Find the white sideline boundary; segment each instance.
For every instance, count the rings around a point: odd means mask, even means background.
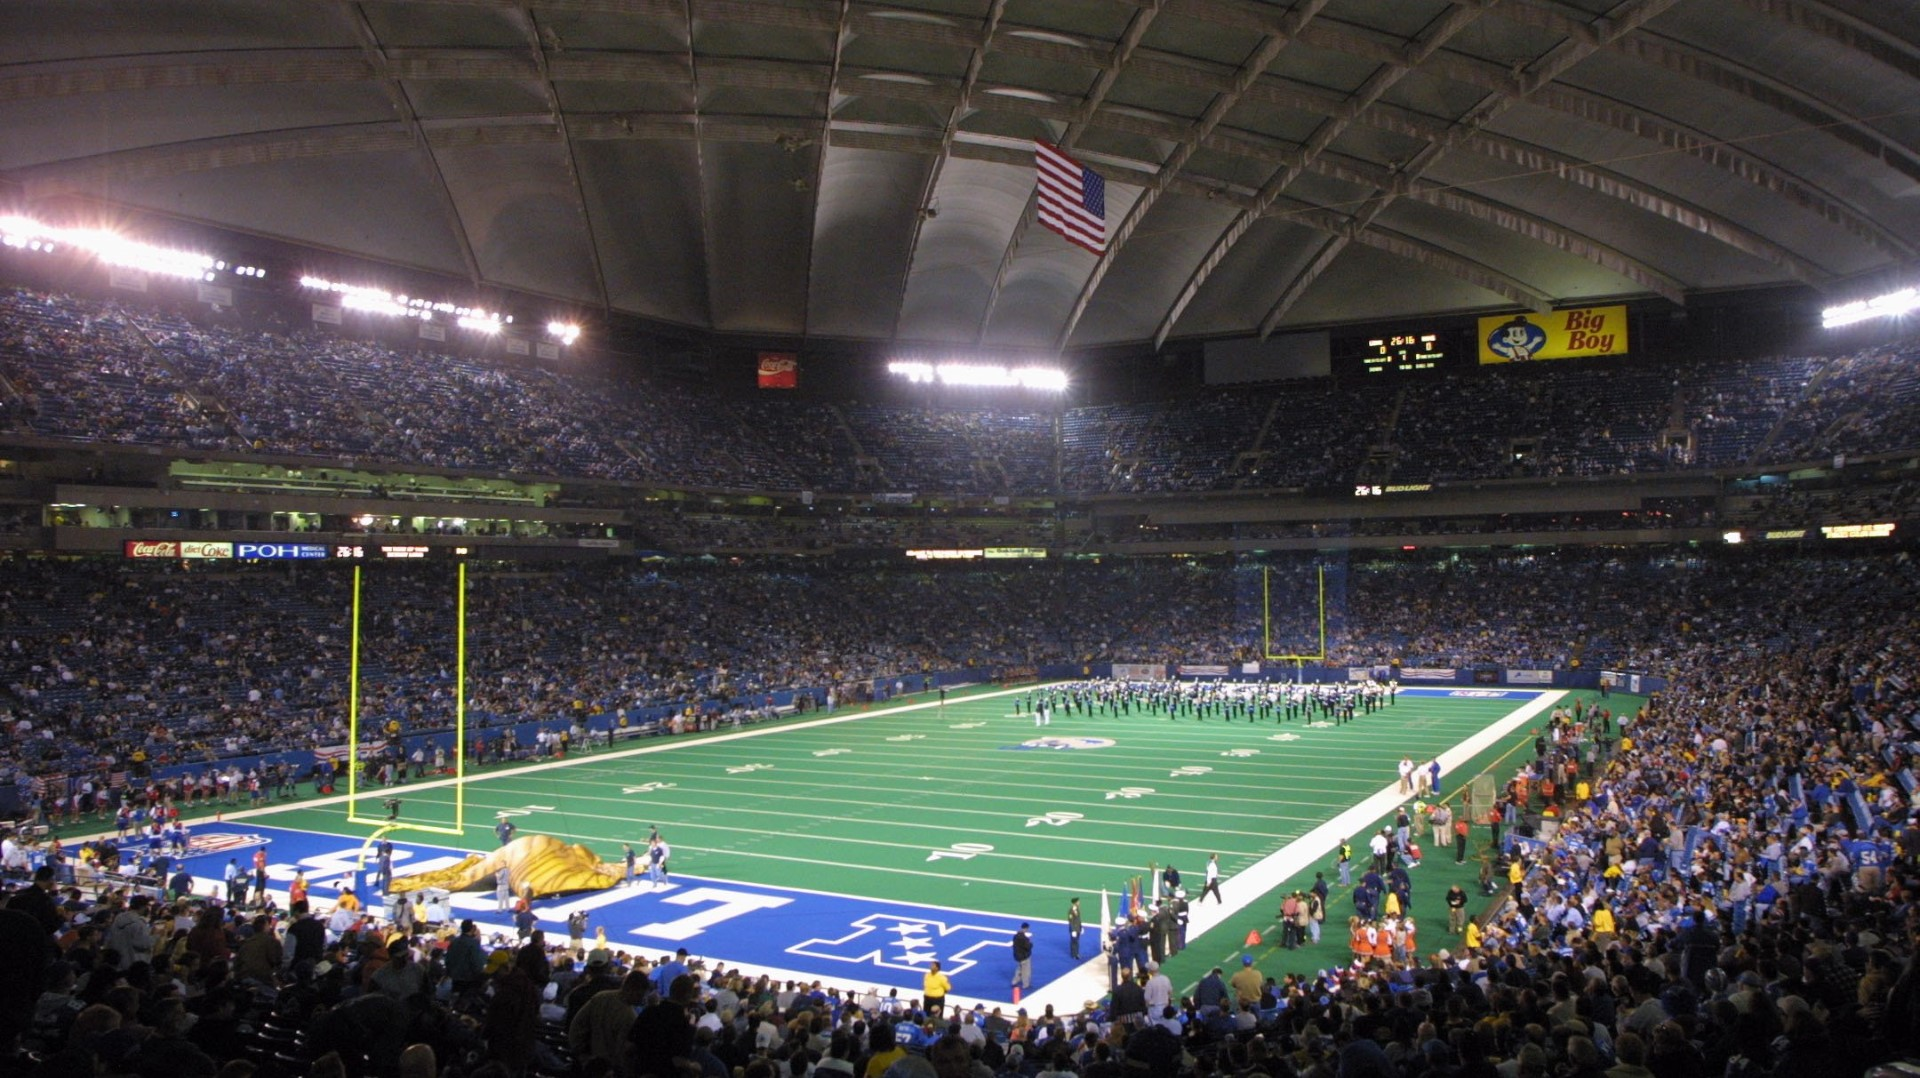
[[[412,791],[444,788],[462,782],[479,782],[534,772],[598,764],[686,748],[710,745],[832,725],[944,706],[937,700],[868,710],[849,710],[845,713],[794,723],[767,725],[710,736],[672,736],[638,747],[571,756],[560,760],[537,760],[515,767],[462,776],[420,781],[360,792],[359,797],[404,797]],[[349,802],[349,795],[337,794],[332,796],[219,814],[220,823],[303,809],[324,808]],[[1030,685],[967,696],[960,703],[1028,692]],[[101,832],[79,838],[81,842],[113,833]],[[467,826],[492,826],[468,821]]]
[[[1247,908],[1276,888],[1323,860],[1343,838],[1362,837],[1370,825],[1410,799],[1398,792],[1397,780],[1231,878],[1222,876],[1222,894],[1231,888],[1235,897],[1209,907],[1195,902],[1190,911],[1188,945],[1190,949],[1210,931]],[[1021,1004],[1036,1013],[1051,1004],[1059,1014],[1075,1013],[1088,1001],[1102,998],[1109,992],[1107,960],[1096,946],[1093,957],[1071,973],[1025,997]],[[1470,736],[1437,757],[1443,768],[1443,779],[1562,699],[1567,690],[1549,690]],[[1109,926],[1099,925],[1102,939]]]
[[[1190,949],[1208,933],[1332,852],[1341,838],[1354,836],[1404,802],[1396,780],[1233,877],[1222,877],[1223,890],[1234,890],[1234,898],[1211,906],[1193,905],[1189,930]],[[388,793],[443,788],[462,782],[513,776],[525,772],[592,765],[692,747],[767,736],[787,731],[825,727],[870,718],[943,707],[942,701],[934,700],[693,738],[672,738],[668,741],[456,778],[449,777],[384,788]],[[1077,1013],[1087,1001],[1101,999],[1109,993],[1106,959],[1097,942],[1090,947],[1093,956],[1065,976],[1023,997],[1019,1005],[1037,1014],[1050,1004],[1059,1015]],[[1544,712],[1567,694],[1566,690],[1548,690],[1439,755],[1444,774],[1451,775],[1481,752]],[[329,797],[220,814],[220,823],[348,803],[348,795],[338,794]],[[812,976],[793,971],[729,962],[725,965],[755,974],[765,973],[783,980],[812,980]],[[1008,999],[949,996],[949,1011],[982,1003],[989,1007],[1008,1007]],[[969,701],[1016,695],[1031,690],[1029,685],[968,696]],[[485,932],[513,932],[512,925],[490,921],[482,914],[473,918]],[[630,954],[645,954],[648,950],[619,940],[612,945]],[[80,842],[114,834],[104,831],[75,839]],[[221,882],[213,881],[209,891],[223,893]],[[284,890],[271,889],[284,908]],[[1034,924],[1048,924],[1048,917],[1032,917]],[[1102,938],[1108,925],[1094,925]]]

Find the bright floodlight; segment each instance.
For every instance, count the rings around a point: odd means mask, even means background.
[[[129,268],[156,275],[195,280],[206,279],[215,266],[215,259],[203,254],[160,247],[138,242],[104,229],[66,228],[47,225],[24,216],[12,215],[0,219],[0,244],[52,252],[58,244],[70,245],[92,253],[107,264]]]
[[[1920,306],[1920,290],[1911,287],[1873,298],[1839,306],[1828,308],[1823,311],[1823,328],[1831,329],[1876,318],[1901,316]]]
[[[889,364],[888,371],[916,383],[939,383],[943,385],[974,387],[1014,387],[1055,391],[1064,391],[1068,385],[1066,371],[1051,368],[1025,367],[1011,368],[991,365],[956,363],[933,364],[914,361],[896,361]]]
[[[548,323],[547,328],[549,335],[559,340],[564,344],[569,345],[573,344],[579,337],[581,330],[577,324],[554,321]]]
[[[299,279],[302,287],[337,294],[344,308],[383,314],[396,317],[407,317],[432,322],[436,313],[448,315],[461,327],[488,333],[498,332],[503,324],[511,319],[489,310],[390,292],[376,286],[347,284],[308,275]]]

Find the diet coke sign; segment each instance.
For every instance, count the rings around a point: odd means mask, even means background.
[[[212,559],[230,559],[234,557],[234,544],[229,541],[127,541],[124,545],[125,554],[127,558]]]

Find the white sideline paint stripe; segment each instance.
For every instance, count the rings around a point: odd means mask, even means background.
[[[1411,798],[1399,794],[1397,776],[1394,782],[1233,877],[1222,877],[1222,892],[1231,886],[1236,897],[1207,907],[1196,902],[1191,906],[1188,944],[1190,949],[1209,931],[1332,853],[1342,837],[1352,837]],[[1036,1012],[1051,1004],[1057,1013],[1076,1013],[1087,1000],[1101,998],[1109,992],[1106,958],[1096,948],[1094,957],[1073,972],[1025,997],[1021,1004]],[[1444,780],[1484,750],[1532,720],[1566,695],[1566,690],[1550,690],[1465,739],[1439,756]],[[1100,925],[1102,940],[1109,925]]]
[[[1209,907],[1192,907],[1188,946],[1333,850],[1341,837],[1350,837],[1403,802],[1396,781],[1235,876],[1235,899]],[[432,789],[541,771],[619,760],[682,748],[770,735],[791,730],[807,729],[943,706],[939,700],[691,739],[526,765],[506,771],[413,783],[390,790]],[[1026,996],[1020,1005],[1037,1012],[1052,1004],[1058,1014],[1077,1013],[1087,1000],[1103,998],[1108,993],[1106,963],[1097,943],[1088,948],[1094,956],[1073,972]],[[1437,757],[1447,775],[1563,698],[1566,690],[1551,690],[1477,732]],[[346,794],[326,798],[223,814],[222,822],[347,803]],[[968,701],[1020,694],[1032,688],[1026,686],[969,696]],[[949,998],[949,1007],[959,1002],[1007,1006],[1010,1000]],[[796,972],[770,969],[764,971],[784,979],[813,979]],[[111,835],[103,831],[76,841]],[[1097,925],[1101,938],[1109,926]]]
[[[381,787],[362,792],[356,796],[405,797],[408,791],[443,788],[463,782],[476,783],[565,768],[603,763],[697,746],[703,746],[820,727],[944,706],[937,701],[902,705],[871,711],[853,711],[846,714],[796,723],[761,727],[712,736],[690,738],[671,737],[664,743],[589,755],[583,754],[563,760],[534,761],[508,770],[410,783],[393,787]],[[222,814],[222,822],[305,809],[322,808],[349,802],[349,795],[339,794],[324,798]],[[963,698],[963,703],[1029,691],[1030,686],[993,691]],[[492,827],[491,823],[477,824],[470,822],[469,826]]]

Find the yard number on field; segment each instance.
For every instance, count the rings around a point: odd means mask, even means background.
[[[622,794],[649,793],[659,792],[677,787],[677,783],[652,781],[639,785],[622,787]]]
[[[1212,772],[1212,767],[1196,765],[1188,765],[1176,769],[1170,772],[1170,777],[1187,777],[1203,775]]]
[[[1127,786],[1114,791],[1107,792],[1104,796],[1106,800],[1112,800],[1117,798],[1126,799],[1137,799],[1144,796],[1153,794],[1156,790],[1150,787],[1136,786]]]
[[[1030,827],[1045,824],[1057,827],[1066,825],[1074,821],[1084,819],[1084,815],[1076,812],[1066,811],[1049,811],[1043,815],[1026,819],[1026,826]]]
[[[950,859],[969,860],[978,854],[992,852],[995,848],[991,845],[982,843],[960,842],[952,844],[948,849],[930,851],[926,860],[930,862],[942,859]]]

